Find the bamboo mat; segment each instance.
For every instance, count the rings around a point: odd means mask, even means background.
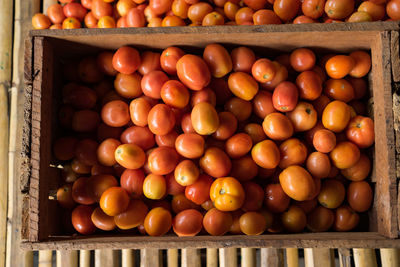
[[[105,267],[120,266],[124,267],[145,266],[155,267],[162,266],[174,267],[219,266],[223,267],[244,266],[296,267],[300,266],[315,267],[347,266],[364,267],[372,266],[400,267],[400,249],[301,249],[291,248],[285,249],[263,248],[232,248],[210,249],[182,249],[158,250],[150,249],[136,250],[56,251],[24,252],[19,249],[21,225],[21,217],[22,197],[20,193],[19,170],[19,157],[22,132],[21,126],[18,122],[23,118],[22,108],[23,102],[23,65],[24,41],[31,26],[31,18],[34,13],[47,9],[56,0],[0,0],[0,109],[4,112],[0,112],[0,161],[0,176],[9,178],[0,180],[0,266],[36,266],[45,267],[49,266],[66,267],[88,266]]]

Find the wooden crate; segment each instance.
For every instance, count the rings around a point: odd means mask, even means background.
[[[26,249],[45,249],[156,248],[247,247],[400,247],[398,236],[396,163],[392,102],[392,65],[398,64],[398,23],[380,23],[365,23],[325,25],[301,25],[210,27],[182,27],[147,29],[90,29],[53,31],[53,30],[33,31],[26,45],[25,65],[26,91],[25,126],[22,151],[24,159],[22,182],[23,188],[29,195],[23,216],[25,224],[22,247]],[[372,70],[370,76],[370,85],[376,134],[372,180],[374,186],[375,196],[372,210],[369,214],[369,232],[281,234],[267,234],[260,236],[228,236],[216,237],[212,236],[178,237],[173,235],[161,237],[133,236],[127,234],[84,236],[66,236],[61,232],[59,209],[55,200],[49,199],[49,194],[59,187],[58,170],[50,165],[55,163],[51,148],[56,134],[56,109],[60,96],[61,58],[73,56],[81,56],[96,52],[102,49],[116,49],[124,44],[140,48],[162,49],[173,45],[195,50],[216,42],[229,46],[246,45],[273,56],[274,51],[290,51],[298,47],[309,47],[318,51],[347,52],[359,49],[370,50],[372,57]]]

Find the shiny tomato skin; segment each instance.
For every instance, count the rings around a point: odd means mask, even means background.
[[[244,234],[249,235],[259,235],[263,233],[266,229],[267,227],[267,222],[265,217],[260,212],[256,212],[252,211],[251,212],[247,212],[242,215],[241,216],[239,220],[240,228],[240,229]]]
[[[171,173],[165,176],[166,184],[166,193],[173,196],[180,194],[183,194],[185,190],[185,187],[180,185],[176,181],[173,173]]]
[[[292,165],[287,168],[280,173],[279,178],[282,188],[287,195],[295,200],[300,201],[309,200],[315,190],[315,185],[313,180],[310,174],[303,168],[297,165]]]
[[[311,100],[315,100],[321,95],[322,91],[322,83],[318,75],[314,71],[310,70],[301,73],[297,76],[296,81],[296,85],[298,86],[300,99]]]
[[[115,53],[112,61],[114,69],[124,74],[130,74],[136,71],[139,67],[141,63],[139,52],[135,49],[131,47],[126,46],[122,46],[124,47],[119,48]]]
[[[304,0],[301,7],[302,9],[303,14],[313,19],[317,19],[323,15],[324,13],[325,0]]]
[[[257,93],[259,88],[257,81],[254,78],[248,74],[244,72],[234,72],[229,75],[228,82],[229,89],[231,90],[234,95],[244,100],[248,101],[252,100]]]
[[[128,193],[123,188],[119,187],[111,187],[106,190],[105,190],[101,196],[100,201],[100,206],[103,211],[104,212],[108,215],[110,216],[114,216],[119,214],[125,211],[128,207],[129,203],[129,198],[130,200]]]
[[[293,135],[294,131],[294,128],[292,123],[290,119],[286,116],[281,113],[277,112],[275,112],[267,115],[264,120],[262,124],[263,129],[266,135],[270,138],[274,140],[277,140],[281,141],[285,140],[289,138]]]
[[[213,180],[211,176],[205,174],[201,174],[199,177],[193,184],[186,186],[185,191],[185,195],[187,199],[198,205],[202,204],[210,198],[210,189],[213,182]]]
[[[251,70],[253,65],[256,60],[255,54],[254,53],[250,48],[246,47],[237,47],[231,51],[231,57],[233,65],[233,70],[236,72],[240,71],[242,72],[251,73]]]
[[[204,102],[200,102],[194,106],[191,113],[191,117],[192,125],[194,129],[198,134],[203,135],[209,135],[213,133],[218,129],[219,123],[219,118],[217,113],[214,107],[210,103]]]
[[[312,104],[305,102],[301,101],[296,105],[295,109],[287,113],[287,116],[291,121],[293,125],[295,132],[303,132],[311,129],[316,125],[317,121],[317,113]]]
[[[71,209],[75,207],[76,205],[76,204],[72,197],[72,185],[70,184],[65,184],[57,190],[57,201],[60,206],[66,209]]]
[[[194,236],[198,234],[201,230],[202,228],[203,219],[203,215],[198,211],[194,209],[190,209],[179,212],[173,219],[173,220],[172,224],[174,232],[179,236]]]
[[[144,226],[147,234],[151,236],[161,236],[167,233],[170,229],[172,225],[172,217],[171,213],[167,210],[161,207],[156,207],[149,211],[146,216],[144,222]]]
[[[144,94],[145,95],[152,98],[157,99],[161,99],[161,91],[163,84],[169,80],[169,79],[167,75],[163,72],[159,70],[154,70],[144,75],[141,81],[141,87]]]
[[[112,166],[116,164],[115,158],[114,155],[116,148],[121,144],[119,140],[110,138],[109,138],[105,140],[98,146],[97,151],[97,156],[99,163],[100,163],[105,166]]]
[[[251,137],[247,134],[243,133],[239,133],[235,135],[234,135],[227,140],[225,144],[225,150],[229,157],[233,158],[239,158],[246,155],[251,149],[253,145]]]
[[[254,145],[251,151],[251,155],[253,159],[257,165],[263,168],[270,169],[272,169],[278,166],[280,159],[280,154],[279,149],[275,143],[273,141],[269,140],[264,140]]]
[[[114,217],[114,220],[118,228],[125,230],[131,229],[137,227],[142,224],[143,224],[147,213],[148,213],[148,208],[144,202],[143,204],[143,201],[136,199],[131,199],[129,203],[129,204],[125,210]]]
[[[307,221],[306,215],[304,211],[300,208],[295,205],[291,205],[288,210],[281,215],[281,220],[283,225],[286,230],[292,233],[295,233],[300,232],[306,227]]]
[[[187,159],[182,161],[175,167],[174,174],[176,182],[183,186],[187,186],[192,184],[196,182],[196,181],[199,177],[199,170],[197,166],[193,161]]]
[[[176,65],[179,59],[185,54],[184,51],[179,48],[175,47],[169,47],[163,51],[160,57],[160,61],[161,67],[167,74],[172,75],[176,75],[177,72]]]
[[[100,207],[97,207],[93,212],[91,215],[91,219],[94,225],[101,230],[106,231],[110,231],[115,229],[116,225],[112,216],[109,216],[102,211]]]
[[[375,139],[374,128],[374,123],[371,118],[367,117],[359,116],[355,116],[357,117],[352,118],[349,123],[346,131],[346,135],[348,139],[349,140],[356,144],[358,147],[362,148],[366,148],[370,146],[374,143]]]
[[[245,199],[241,209],[246,212],[249,211],[255,211],[260,210],[262,206],[264,201],[264,191],[262,187],[256,183],[252,182],[245,182],[244,184],[243,182],[243,187],[245,194]]]
[[[316,61],[316,57],[313,51],[309,49],[305,48],[299,48],[295,50],[290,54],[290,63],[294,70],[298,72],[300,72],[310,70],[314,67]]]
[[[280,19],[284,21],[289,21],[295,17],[299,9],[301,4],[300,0],[275,0],[273,4],[273,9]]]
[[[124,102],[120,100],[113,100],[115,101],[111,101],[104,105],[101,111],[101,117],[104,123],[105,123],[109,126],[114,127],[120,127],[126,125],[130,120],[129,109],[128,105]]]
[[[322,122],[324,127],[336,133],[343,131],[347,126],[350,120],[350,110],[349,106],[345,103],[341,101],[336,100],[331,102],[327,105],[323,111],[322,116]]]
[[[213,138],[220,140],[225,140],[229,138],[236,132],[238,123],[236,118],[231,112],[227,111],[225,112],[221,112],[218,114],[219,120],[219,125],[217,129],[213,134]]]
[[[325,6],[325,12],[328,16],[329,18],[338,20],[343,19],[347,17],[353,12],[354,8],[354,0],[327,0]]]
[[[197,91],[202,89],[207,86],[210,82],[211,78],[211,74],[209,69],[207,65],[203,59],[196,55],[186,54],[179,59],[176,64],[177,74],[182,83],[183,83],[188,87],[193,90]]]
[[[94,206],[78,205],[72,212],[71,218],[72,224],[76,231],[77,231],[81,234],[86,235],[93,234],[96,230],[96,228],[91,219],[91,215],[94,209]]]
[[[82,22],[87,12],[86,8],[85,8],[79,3],[71,2],[73,3],[69,3],[63,6],[63,10],[65,17],[73,17],[77,19],[81,22]]]
[[[233,177],[221,177],[214,180],[209,191],[210,197],[213,202],[215,207],[219,210],[224,211],[233,211],[239,209],[243,205],[245,198],[245,193],[243,188],[241,184],[238,180]]]
[[[232,168],[230,174],[230,176],[234,177],[240,181],[248,181],[254,178],[258,175],[259,169],[259,168],[255,162],[249,154],[245,156],[237,159],[233,159],[232,162]]]
[[[149,168],[153,174],[161,175],[165,175],[172,172],[175,168],[177,165],[179,160],[179,156],[175,149],[173,148],[167,147],[163,146],[165,147],[158,147],[156,148],[149,154],[148,159]]]
[[[358,224],[360,219],[358,214],[350,207],[346,205],[342,205],[342,206],[335,210],[335,218],[333,226],[334,230],[341,232],[348,231],[349,231],[355,228]]]
[[[228,175],[231,169],[232,165],[231,161],[227,154],[222,150],[216,147],[211,147],[204,151],[205,152],[202,158],[200,158],[199,164],[202,170],[211,176],[216,177],[222,177]]]
[[[292,110],[296,107],[298,100],[298,89],[296,85],[290,82],[286,81],[281,83],[275,88],[275,89],[273,93],[272,100],[274,108],[279,111],[283,112],[287,112]]]
[[[95,201],[88,192],[88,182],[89,178],[85,177],[80,177],[73,183],[72,188],[72,197],[75,202],[79,204],[88,205],[95,203]]]
[[[142,196],[143,194],[143,184],[145,177],[144,173],[142,169],[138,169],[134,170],[130,169],[126,169],[122,174],[120,180],[121,187],[125,189],[129,194],[130,196],[134,198],[138,198]]]
[[[164,135],[171,131],[175,125],[175,116],[173,112],[170,107],[164,104],[156,104],[150,111],[148,117],[148,126],[151,131],[155,134],[160,135]]]
[[[232,216],[230,213],[221,211],[215,208],[210,209],[212,210],[207,211],[207,212],[204,216],[203,220],[203,224],[204,228],[207,232],[208,233],[213,236],[218,236],[223,235],[227,232],[228,232],[231,227],[233,220]]]
[[[346,169],[351,167],[355,165],[359,159],[360,157],[360,151],[358,147],[354,144],[350,142],[346,141],[345,141],[338,143],[334,149],[330,152],[330,157],[332,162],[334,166],[340,169]]]
[[[88,178],[87,183],[87,192],[90,196],[93,199],[97,202],[99,202],[102,194],[109,188],[118,186],[118,182],[116,178],[114,176],[105,174],[100,174],[102,175],[94,175]]]
[[[164,176],[151,173],[151,174],[147,175],[144,181],[143,182],[143,193],[146,198],[154,200],[158,200],[163,198],[166,194],[166,182]]]
[[[284,169],[291,165],[300,165],[304,163],[307,157],[307,149],[304,143],[298,139],[296,138],[290,138],[281,143],[279,147],[280,153],[280,157],[279,168]]]
[[[365,154],[361,154],[359,160],[351,167],[346,169],[342,169],[341,172],[342,175],[349,180],[354,181],[361,181],[367,178],[371,170],[371,161]]]
[[[289,206],[290,202],[290,197],[283,191],[282,187],[279,183],[277,184],[268,184],[265,188],[265,197],[264,201],[266,208],[270,211],[274,213],[281,213],[285,211]]]
[[[204,49],[203,54],[203,58],[210,70],[213,77],[220,78],[224,76],[229,73],[232,69],[232,61],[230,56],[228,52],[222,45],[218,44],[208,44]]]
[[[307,169],[313,177],[321,179],[324,178],[328,177],[329,174],[331,169],[331,163],[329,158],[326,154],[319,152],[312,152],[310,155],[309,153],[306,164]]]
[[[118,146],[116,150],[115,151],[115,158],[118,164],[128,169],[138,169],[142,167],[144,165],[146,157],[144,152],[143,149],[138,146],[134,144],[123,144],[119,146]]]
[[[351,208],[357,212],[364,212],[366,211],[371,207],[373,199],[373,192],[370,185],[365,181],[359,181],[355,182],[351,182],[348,187],[347,190],[347,200]]]
[[[132,100],[129,106],[130,116],[131,120],[135,125],[140,126],[146,126],[148,122],[147,119],[149,113],[151,109],[151,106],[149,102],[144,98],[137,98]]]
[[[121,134],[120,139],[122,143],[127,144],[134,144],[140,147],[144,150],[147,150],[151,148],[155,145],[154,135],[150,130],[148,127],[133,126],[125,129]]]
[[[184,157],[192,159],[201,157],[202,156],[204,152],[205,142],[203,137],[202,136],[195,133],[185,133],[178,136],[175,142],[175,147],[178,153]]]
[[[164,102],[166,104],[173,107],[178,108],[183,108],[189,103],[189,99],[190,97],[188,89],[181,82],[174,80],[169,80],[163,84],[160,94],[161,94],[161,98]]]

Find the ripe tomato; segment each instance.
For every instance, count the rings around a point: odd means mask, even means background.
[[[78,174],[86,174],[90,173],[91,169],[91,166],[81,163],[79,160],[75,159],[73,159],[71,163],[71,167],[72,171]]]
[[[169,47],[163,51],[160,57],[160,63],[161,67],[167,74],[172,75],[176,75],[177,73],[176,65],[179,59],[184,55],[185,55],[184,51],[179,48],[175,47]]]
[[[145,177],[144,173],[142,169],[130,170],[132,169],[127,169],[122,173],[120,181],[121,187],[127,191],[131,197],[136,198],[140,198],[143,194],[143,184]]]
[[[136,49],[128,46],[123,46],[116,51],[113,57],[113,61],[112,61],[114,69],[121,73],[126,74],[130,74],[136,71],[139,67],[141,63],[141,61],[139,53]],[[97,0],[100,1],[102,0]]]
[[[75,202],[79,204],[88,205],[95,203],[95,201],[92,197],[88,192],[88,184],[89,178],[85,177],[80,177],[82,178],[79,178],[73,183],[72,188],[72,197]]]
[[[306,16],[311,18],[313,19],[317,19],[323,15],[324,13],[325,0],[304,0],[301,7],[302,11]]]
[[[200,102],[194,106],[191,113],[191,117],[192,125],[195,130],[198,134],[205,135],[209,135],[215,132],[218,128],[219,124],[219,120],[218,115],[215,109],[210,103],[204,102]]]
[[[274,213],[281,213],[285,211],[288,207],[290,202],[290,199],[288,195],[283,191],[282,187],[279,183],[277,184],[268,184],[265,188],[265,197],[264,201],[266,208],[270,211]]]
[[[229,1],[225,2],[225,3],[223,7],[224,9],[224,13],[227,18],[232,21],[236,20],[235,19],[235,16],[240,7],[236,4]]]
[[[102,195],[108,188],[118,186],[118,183],[114,176],[105,174],[100,174],[102,175],[94,175],[87,179],[86,190],[91,199],[96,200],[94,201],[99,202]]]
[[[308,214],[314,210],[317,206],[318,202],[315,197],[314,199],[303,201],[293,201],[293,204],[301,208],[307,214]]]
[[[190,100],[190,103],[192,107],[201,102],[207,102],[214,106],[216,105],[216,95],[214,91],[212,89],[208,88],[204,88],[203,90],[197,91],[192,92]]]
[[[178,136],[175,142],[175,147],[178,153],[183,156],[190,159],[197,158],[203,155],[205,143],[203,137],[195,133],[185,133]]]
[[[279,147],[280,153],[280,157],[279,168],[284,169],[291,165],[300,165],[305,162],[305,161],[307,157],[307,149],[306,147],[299,139],[295,138],[290,138],[292,139],[288,139],[282,143]]]
[[[309,200],[312,195],[315,191],[315,185],[313,180],[310,174],[303,168],[297,165],[292,165],[282,171],[279,176],[279,180],[285,193],[290,197],[298,201],[302,201]]]
[[[237,47],[231,51],[231,56],[233,67],[233,71],[238,72],[242,72],[251,73],[252,67],[256,59],[254,52],[250,49],[246,47]]]
[[[245,199],[241,209],[247,212],[248,211],[255,211],[260,210],[262,206],[264,201],[264,191],[261,186],[253,182],[245,182],[247,183],[243,183],[243,187],[245,194]]]
[[[206,63],[203,59],[196,55],[186,54],[179,59],[176,64],[177,74],[182,83],[188,87],[193,90],[200,90],[207,86],[210,82],[211,78],[211,74]]]
[[[280,24],[282,23],[280,19],[272,10],[266,9],[260,9],[253,14],[253,21],[254,25],[276,24]]]
[[[190,6],[190,5],[183,0],[174,0],[172,3],[171,9],[174,15],[179,17],[183,19],[187,19],[188,17],[188,10]]]
[[[203,222],[203,215],[198,211],[194,209],[188,209],[178,213],[173,219],[172,223],[173,231],[179,236],[195,236],[201,231]]]
[[[140,200],[135,199],[131,199],[125,210],[114,217],[114,220],[118,228],[123,229],[121,230],[126,230],[134,228],[144,223],[145,218],[148,212],[148,207]]]
[[[116,225],[112,216],[109,216],[102,211],[100,207],[98,207],[92,212],[91,216],[91,220],[94,225],[101,230],[106,231],[110,231],[115,229],[116,227]]]
[[[91,10],[93,14],[96,19],[100,19],[101,17],[108,16],[112,16],[113,14],[113,8],[111,5],[111,4],[104,2],[106,1],[100,0],[92,0],[91,9]]]
[[[334,179],[327,179],[322,182],[322,185],[321,190],[318,196],[318,200],[321,205],[325,207],[330,209],[334,209],[340,206],[344,200],[345,199],[345,195],[346,193],[344,185],[339,181]]]
[[[123,144],[124,143],[133,144],[137,145],[143,149],[143,150],[147,150],[155,145],[154,134],[150,131],[148,127],[133,126],[128,128],[123,132],[122,133],[120,138]]]
[[[96,231],[96,227],[93,223],[91,219],[91,215],[94,209],[94,206],[79,205],[72,211],[71,218],[72,224],[76,231],[77,231],[81,234],[86,235],[92,234]]]
[[[141,81],[142,79],[141,75],[135,72],[131,74],[128,74],[118,73],[115,80],[114,81],[114,87],[117,93],[123,97],[126,98],[130,99],[138,97],[142,95]]]
[[[296,107],[298,100],[298,90],[295,84],[294,84],[290,82],[287,81],[280,83],[275,89],[272,96],[272,100],[274,108],[279,111],[283,112],[287,112],[292,110]]]
[[[230,230],[231,226],[232,226],[233,220],[232,216],[230,213],[221,211],[215,208],[210,209],[212,210],[206,211],[208,212],[204,215],[203,222],[204,229],[211,235],[215,236],[219,236],[223,235]]]
[[[148,163],[150,171],[155,174],[160,175],[165,175],[173,171],[177,165],[179,160],[179,156],[175,149],[168,147],[164,146],[162,147],[158,147],[156,148],[149,154],[148,159]]]
[[[230,56],[228,52],[222,45],[216,44],[208,44],[204,49],[203,54],[203,58],[210,70],[212,76],[218,78],[220,78],[224,76],[229,73],[232,69],[232,61]]]
[[[311,70],[314,66],[316,61],[316,57],[313,51],[309,49],[305,48],[299,48],[295,50],[290,54],[290,63],[294,70],[298,72],[302,72],[304,71]],[[283,1],[285,0],[280,0]]]
[[[118,139],[120,136],[122,132],[122,128],[118,127],[112,127],[107,125],[103,123],[100,123],[97,129],[97,140],[100,142],[104,141],[105,139],[110,138]]]
[[[354,89],[351,84],[351,83],[344,79],[330,79],[325,83],[324,94],[326,95],[332,99],[339,100],[344,102],[348,102],[354,99],[355,93],[354,94]]]
[[[295,109],[287,113],[287,116],[291,121],[295,131],[297,132],[301,132],[306,131],[311,129],[316,125],[317,119],[317,113],[312,105],[312,104],[305,102],[299,102],[295,108]]]
[[[229,156],[229,157],[234,158],[239,158],[245,155],[251,150],[252,146],[252,141],[251,137],[247,134],[243,133],[238,133],[227,140],[225,144],[225,150]]]
[[[330,153],[330,157],[333,164],[335,166],[340,169],[346,169],[351,167],[356,164],[360,157],[360,152],[357,146],[350,142],[346,141],[345,141],[336,145],[336,146]]]
[[[161,91],[162,87],[169,79],[167,75],[163,72],[158,70],[154,70],[144,75],[141,81],[141,88],[144,94],[149,97],[156,99],[161,99]]]
[[[144,179],[143,184],[143,193],[147,198],[156,200],[158,199],[162,199],[166,194],[166,183],[165,179],[162,175],[150,174]]]
[[[367,182],[363,181],[358,181],[354,182],[351,182],[348,187],[347,190],[347,200],[351,208],[357,212],[363,212],[367,211],[370,207],[372,203],[373,199],[373,193],[371,187]]]
[[[276,112],[267,115],[262,123],[263,129],[266,135],[270,138],[274,140],[285,140],[291,137],[293,134],[294,128],[293,130],[293,125],[290,119],[286,116],[280,113]]]
[[[334,230],[342,232],[345,231],[349,231],[353,229],[358,225],[359,221],[359,216],[353,209],[346,205],[344,205],[336,209],[335,213]]]
[[[394,20],[400,20],[400,1],[398,0],[391,0],[387,3],[386,8],[386,12],[389,17]]]
[[[317,73],[311,70],[307,71],[305,71],[299,74],[296,79],[296,84],[299,90],[299,96],[301,99],[310,100],[315,100],[321,95],[322,91],[322,83],[320,78]]]
[[[75,207],[76,205],[72,195],[72,185],[70,184],[65,184],[57,190],[57,201],[61,207],[65,208],[66,209],[71,209]]]
[[[325,6],[325,12],[328,16],[329,18],[338,20],[343,19],[351,15],[354,9],[354,0],[327,0]]]
[[[130,120],[129,109],[128,105],[124,102],[120,100],[115,100],[109,102],[102,107],[101,113],[101,117],[104,123],[112,127],[120,127],[126,125]]]
[[[328,153],[333,150],[336,145],[336,138],[335,134],[328,130],[324,129],[321,129],[316,131],[313,137],[313,145],[316,150],[323,153]]]
[[[264,91],[259,91],[253,100],[253,109],[255,114],[259,117],[263,119],[269,114],[274,112],[276,111],[273,105],[272,99],[272,95],[270,92],[266,91],[262,90]]]
[[[365,179],[369,174],[371,170],[371,162],[369,158],[364,154],[360,154],[360,158],[352,167],[345,169],[341,169],[341,174],[348,179],[352,181],[361,181]]]
[[[339,79],[343,78],[351,72],[355,65],[355,62],[353,58],[349,56],[343,55],[335,55],[328,59],[328,60],[325,65],[326,73],[327,71],[328,76],[334,79]]]
[[[275,0],[273,3],[273,10],[278,16],[281,20],[286,21],[284,22],[289,21],[294,18],[297,14],[301,4],[300,0]]]
[[[252,74],[255,80],[262,83],[262,82],[266,82],[271,81],[274,77],[276,73],[276,66],[270,60],[265,58],[261,58],[254,63],[252,67]]]
[[[346,80],[350,82],[353,87],[355,96],[354,95],[354,99],[361,99],[367,94],[368,86],[365,80],[361,78],[347,77],[346,76]]]
[[[198,179],[199,175],[199,170],[195,163],[193,161],[189,160],[182,160],[176,167],[174,173],[175,179],[177,183],[183,186],[187,186],[193,184]]]
[[[335,218],[334,212],[331,210],[327,208],[321,206],[317,206],[307,217],[307,227],[310,231],[315,232],[324,232],[329,230],[332,226],[334,222]]]
[[[149,51],[146,51],[141,54],[141,64],[138,69],[139,73],[143,75],[155,70],[161,70],[160,59],[160,53],[153,52]]]
[[[112,166],[116,164],[115,156],[114,156],[116,148],[122,143],[118,140],[111,138],[109,138],[105,140],[98,146],[97,151],[97,158],[99,162],[100,163],[105,166]]]
[[[84,25],[88,28],[98,28],[98,19],[95,18],[92,12],[88,12],[85,16],[84,21]],[[78,22],[79,24],[79,21]]]
[[[231,213],[233,221],[231,226],[229,230],[229,233],[234,234],[242,234],[242,232],[240,228],[240,217],[245,213],[241,210],[237,210],[232,212]]]
[[[149,211],[146,216],[144,222],[144,226],[146,233],[150,235],[151,236],[161,236],[165,234],[171,229],[172,223],[172,217],[171,213],[167,210],[161,207],[156,207]]]
[[[201,168],[203,171],[211,176],[216,177],[222,177],[228,175],[231,169],[232,164],[230,159],[224,151],[216,147],[209,147],[205,152],[202,158],[200,158],[199,164]]]
[[[175,147],[175,143],[178,136],[178,134],[176,131],[172,130],[172,131],[165,135],[157,135],[155,136],[155,140],[158,146],[166,146],[174,148]]]
[[[261,125],[254,123],[249,123],[251,124],[247,124],[244,128],[244,132],[248,134],[251,138],[253,142],[253,144],[255,144],[263,140],[267,137]]]
[[[213,179],[209,176],[205,174],[200,174],[200,175],[196,181],[190,185],[186,186],[185,193],[186,198],[196,204],[200,205],[209,200],[210,196],[210,189],[212,182],[213,184]]]
[[[144,165],[146,157],[144,152],[143,149],[138,146],[134,144],[123,144],[119,146],[118,146],[116,150],[115,151],[115,159],[117,163],[124,167],[128,169],[138,169],[142,167]]]
[[[263,168],[270,169],[272,169],[278,166],[280,159],[280,153],[278,148],[274,142],[270,140],[264,140],[254,145],[251,151],[251,155],[253,159],[257,165]]]
[[[165,176],[166,184],[166,193],[173,196],[184,193],[185,189],[185,187],[180,185],[176,181],[173,173],[171,173]]]
[[[65,19],[64,20],[62,24],[62,29],[76,29],[81,28],[81,24],[79,20],[73,17],[69,17]],[[33,24],[35,29],[43,29],[43,27],[46,27],[46,19],[44,18],[40,18],[45,20],[40,22],[35,22],[35,23],[32,21]],[[38,24],[36,27],[35,24],[38,23]],[[32,20],[34,19],[33,17]],[[37,28],[40,27],[42,28]],[[50,22],[49,20],[48,22]],[[40,23],[42,24],[39,24]]]
[[[172,0],[150,0],[149,2],[149,6],[156,15],[161,15],[164,13],[165,13],[170,10],[172,4]]]
[[[300,208],[295,205],[291,205],[288,210],[281,215],[281,220],[284,228],[288,231],[292,233],[294,233],[301,232],[306,226],[307,222],[307,218],[305,212]]]
[[[173,112],[170,107],[164,104],[156,104],[150,111],[148,115],[148,126],[151,131],[155,134],[160,135],[164,135],[168,133],[172,130],[175,125],[175,117]]]
[[[80,3],[71,2],[63,6],[63,12],[65,15],[65,17],[73,17],[77,19],[81,22],[82,22],[87,12],[87,9],[83,7]],[[57,22],[60,23],[62,22]]]
[[[131,119],[134,124],[138,126],[146,126],[148,122],[147,121],[148,115],[151,109],[151,106],[149,102],[144,98],[135,98],[137,99],[133,99],[129,106],[130,116]]]
[[[100,201],[100,206],[103,211],[108,215],[110,216],[114,216],[123,212],[126,210],[129,204],[129,199],[130,199],[128,194],[123,188],[119,187],[111,187],[106,190],[105,190],[101,196]]]
[[[117,10],[118,15],[122,17],[127,15],[128,11],[136,6],[135,2],[134,2],[130,0],[118,0],[118,1],[115,6],[116,12]]]
[[[317,112],[318,118],[321,118],[322,116],[323,111],[327,105],[331,102],[329,98],[325,95],[321,94],[316,100],[312,101],[312,104]],[[317,124],[319,123],[321,122],[317,122]]]
[[[267,226],[267,222],[265,218],[261,213],[252,211],[251,212],[247,212],[240,216],[239,222],[240,228],[240,229],[244,234],[249,235],[259,235],[263,233],[266,230]]]
[[[196,133],[196,132],[193,127],[191,119],[191,113],[185,113],[187,114],[183,114],[181,120],[181,127],[183,132],[186,133]]]
[[[253,9],[252,9],[248,7],[242,7],[236,12],[235,17],[235,23],[238,25],[248,25],[253,23],[253,17],[254,13]]]
[[[235,96],[236,96],[244,100],[248,101],[252,100],[257,93],[258,91],[258,83],[253,78],[253,77],[248,74],[244,72],[235,72],[231,74],[230,75],[228,79],[228,84],[229,88]]]
[[[220,124],[219,125],[217,129],[213,135],[213,137],[219,140],[223,140],[227,139],[233,135],[236,131],[237,127],[237,120],[235,116],[230,112],[222,112],[218,114]]]
[[[227,111],[231,112],[236,118],[239,122],[244,121],[250,117],[252,110],[252,106],[251,102],[243,100],[243,99],[235,97],[233,97],[225,103],[224,108]]]
[[[137,8],[133,8],[129,10],[126,16],[126,23],[128,27],[144,27],[146,23],[146,20],[144,15],[144,11],[138,7]]]
[[[244,190],[241,184],[235,178],[231,177],[224,177],[222,178],[217,178],[212,184],[210,190],[210,197],[214,204],[216,208],[222,211],[233,211],[238,209],[242,206],[244,202],[245,196]]]
[[[185,85],[184,86],[181,82],[174,80],[170,80],[166,82],[165,82],[162,87],[160,92],[162,100],[164,101],[164,103],[170,106],[177,108],[184,108],[189,102],[190,95],[188,90]]]
[[[375,3],[372,1],[365,1],[361,3],[357,10],[358,11],[364,12],[368,13],[371,17],[373,21],[383,20],[386,14],[385,5]]]
[[[180,17],[173,15],[168,15],[164,17],[161,23],[162,28],[163,27],[180,26],[186,26],[185,22]]]
[[[48,7],[47,12],[48,17],[53,24],[61,24],[64,20],[66,17],[63,12],[63,7],[59,4],[53,4]]]
[[[98,28],[114,28],[116,27],[116,23],[113,17],[109,16],[102,16],[98,21]]]
[[[319,179],[328,177],[329,174],[331,169],[331,165],[329,157],[325,154],[320,152],[313,152],[308,156],[306,164],[308,170],[312,176]]]
[[[323,111],[322,118],[322,122],[324,127],[336,133],[343,131],[347,126],[350,120],[350,110],[349,106],[345,103],[341,101],[336,100],[331,102],[327,105]]]
[[[118,72],[114,69],[112,63],[113,53],[108,51],[104,51],[100,53],[99,53],[96,60],[99,70],[103,73],[110,76],[114,76],[117,75]]]
[[[171,203],[172,209],[175,214],[176,214],[184,210],[191,209],[195,209],[200,210],[200,206],[199,206],[193,202],[186,198],[184,193],[180,193],[173,196]]]
[[[357,146],[361,148],[365,148],[371,146],[374,142],[375,138],[374,131],[374,123],[371,118],[367,117],[359,116],[355,116],[357,117],[352,118],[349,123],[346,131],[346,135],[348,139],[349,140],[356,144]]]

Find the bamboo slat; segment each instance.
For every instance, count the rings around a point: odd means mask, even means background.
[[[262,248],[261,251],[261,266],[278,267],[284,267],[283,251],[282,249],[268,248]]]
[[[21,229],[21,210],[23,197],[20,193],[20,182],[18,178],[20,173],[20,162],[19,157],[21,150],[22,127],[21,123],[23,120],[23,109],[21,107],[24,101],[23,93],[24,89],[23,77],[24,71],[24,41],[28,32],[31,28],[31,19],[32,15],[40,11],[40,0],[16,0],[12,1],[8,0],[1,1],[8,4],[14,2],[14,12],[9,11],[13,9],[2,8],[11,15],[14,14],[13,43],[13,53],[12,57],[13,63],[12,74],[12,85],[9,97],[11,98],[10,107],[9,139],[8,172],[8,206],[7,217],[8,221],[7,226],[7,243],[6,266],[31,266],[33,257],[32,252],[25,253],[21,251],[20,247]],[[12,40],[12,37],[6,39]],[[8,27],[0,27],[2,29]],[[0,38],[1,41],[5,38]]]
[[[181,266],[184,267],[201,267],[201,250],[197,249],[182,249],[181,252]]]
[[[80,250],[79,253],[79,266],[82,267],[90,267],[91,263],[91,254],[90,250]]]
[[[219,250],[219,266],[222,267],[233,267],[238,266],[237,257],[237,249],[235,248],[222,248],[220,249]]]
[[[106,249],[102,250],[95,250],[95,267],[118,267],[120,263],[120,255],[119,251],[110,249]]]
[[[298,249],[296,248],[287,248],[286,251],[286,261],[287,267],[299,267],[299,260]]]
[[[334,253],[333,249],[318,248],[312,249],[306,248],[307,249],[304,249],[305,267],[317,267],[321,266],[328,267],[333,267],[335,266],[335,262]]]
[[[160,261],[159,252],[161,252],[157,249],[142,249],[140,252],[140,266],[143,267],[151,266],[154,267],[160,267],[162,266],[162,262]]]
[[[178,249],[168,249],[167,252],[167,267],[178,267]]]
[[[38,260],[38,267],[52,267],[52,251],[50,250],[41,250],[43,251],[39,251]]]
[[[218,249],[211,248],[207,248],[206,251],[206,266],[209,267],[217,267],[218,265]]]
[[[352,260],[351,253],[350,249],[338,249],[338,255],[340,267],[349,267],[353,266],[351,264]]]
[[[128,249],[123,249],[121,252],[121,262],[122,262],[121,266],[124,267],[134,267],[135,265],[135,263],[134,250]]]
[[[56,266],[59,267],[78,267],[78,251],[74,250],[64,250],[60,251],[57,251],[56,254]]]
[[[252,248],[241,248],[241,266],[244,267],[255,267],[256,265],[256,249]]]
[[[400,249],[392,249],[382,248],[384,249],[380,249],[381,261],[381,266],[384,267],[396,267],[400,266]]]
[[[376,259],[375,250],[371,249],[358,249],[354,248],[353,250],[355,267],[377,267],[377,263]]]

